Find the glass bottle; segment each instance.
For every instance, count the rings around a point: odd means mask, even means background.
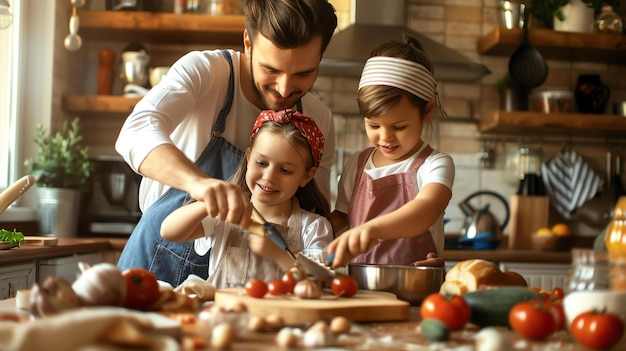
[[[594,24],[594,31],[600,33],[605,33],[622,34],[623,30],[623,22],[617,13],[614,12],[612,6],[607,5],[603,5],[601,11],[596,18]]]

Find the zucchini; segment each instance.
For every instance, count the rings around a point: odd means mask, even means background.
[[[450,331],[446,324],[439,320],[434,318],[429,318],[422,321],[420,325],[420,329],[423,336],[427,339],[432,342],[444,342],[450,340]]]
[[[536,298],[542,298],[542,295],[525,287],[503,287],[499,288],[486,290],[478,290],[464,294],[463,297],[471,309],[471,315],[470,322],[480,327],[493,326],[509,326],[508,318],[509,313],[513,306],[519,302],[526,301]]]

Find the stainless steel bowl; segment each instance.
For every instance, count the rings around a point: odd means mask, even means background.
[[[395,294],[398,299],[406,301],[413,305],[419,305],[425,297],[434,292],[438,292],[443,281],[445,272],[443,267],[410,266],[400,265],[381,265],[349,264],[348,269],[349,275],[355,278],[358,284],[359,289],[390,292]]]

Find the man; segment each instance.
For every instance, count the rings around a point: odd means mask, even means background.
[[[193,243],[171,243],[159,237],[161,221],[173,210],[194,199],[205,203],[208,214],[246,228],[250,224],[251,212],[250,201],[241,188],[226,181],[234,173],[249,142],[249,135],[256,117],[262,109],[280,110],[294,107],[315,120],[327,139],[323,156],[315,178],[321,190],[330,197],[330,172],[335,152],[334,129],[331,111],[309,92],[317,77],[320,61],[336,27],[337,20],[333,6],[325,0],[246,0],[244,7],[246,26],[243,35],[244,53],[227,50],[199,51],[188,53],[175,63],[161,82],[147,93],[124,123],[116,144],[116,149],[133,169],[144,176],[141,184],[139,198],[143,216],[128,241],[118,263],[118,268],[144,267],[155,273],[159,279],[177,286],[191,273],[207,278],[210,243],[200,239]]]

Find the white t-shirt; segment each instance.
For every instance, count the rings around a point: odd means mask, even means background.
[[[225,104],[230,69],[227,61],[219,50],[192,51],[179,59],[170,69],[159,84],[151,89],[137,104],[123,125],[116,143],[116,150],[136,172],[148,153],[161,144],[169,143],[177,146],[190,160],[195,161],[200,155],[212,137],[211,132],[219,112]],[[222,136],[233,145],[242,150],[249,146],[249,136],[256,118],[261,110],[246,99],[240,85],[240,53],[229,50],[232,56],[234,77],[234,96],[230,112],[226,120],[226,127]],[[323,155],[315,176],[318,185],[323,194],[330,198],[330,170],[334,161],[335,149],[335,133],[331,111],[315,96],[308,92],[302,99],[303,113],[315,120],[326,139]],[[168,186],[144,177],[141,183],[139,194],[139,203],[142,212],[168,189]]]
[[[418,169],[415,175],[415,184],[417,184],[417,193],[424,186],[429,183],[440,183],[452,190],[455,174],[455,169],[453,159],[447,154],[434,150],[431,154]],[[349,205],[357,175],[358,167],[358,159],[359,153],[355,153],[348,158],[344,166],[338,187],[338,194],[335,206],[336,211],[348,214]],[[372,160],[373,152],[368,159],[364,169],[365,173],[374,179],[378,179],[389,175],[407,172],[414,160],[422,151],[426,147],[425,143],[419,150],[406,160],[386,166],[379,167],[375,167]],[[443,213],[433,226],[431,226],[430,231],[438,251],[443,253],[444,239],[444,234]]]

